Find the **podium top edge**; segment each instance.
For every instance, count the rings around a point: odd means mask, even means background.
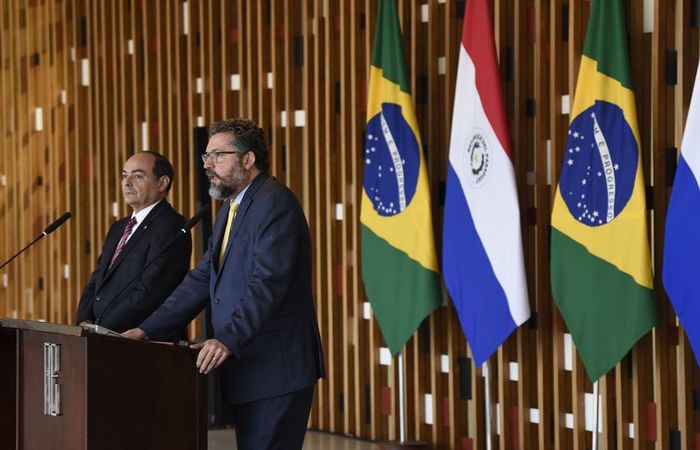
[[[83,331],[81,327],[77,326],[53,323],[29,320],[9,318],[0,318],[0,326],[7,328],[11,328],[18,329],[35,331],[53,333],[75,336],[81,336]]]

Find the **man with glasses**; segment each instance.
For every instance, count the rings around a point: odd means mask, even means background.
[[[176,212],[165,198],[171,187],[174,173],[172,166],[166,158],[157,152],[143,151],[132,156],[123,164],[121,188],[125,203],[131,207],[132,214],[114,223],[108,232],[96,267],[82,293],[77,312],[77,323],[82,324],[96,323],[117,332],[121,332],[139,326],[165,299],[182,280],[188,271],[191,252],[191,240],[189,235],[181,237],[148,265],[145,264],[159,253],[167,242],[185,222],[185,218]],[[184,337],[184,326],[175,333],[164,337],[170,339]]]
[[[155,313],[136,329],[127,331],[124,336],[140,339],[160,339],[191,320],[209,303],[211,307],[214,338],[192,347],[199,349],[197,366],[202,373],[220,369],[226,401],[232,404],[238,449],[301,449],[311,406],[314,386],[319,377],[325,376],[322,350],[311,289],[311,246],[309,229],[302,208],[292,192],[268,174],[268,152],[263,132],[254,122],[243,119],[232,119],[210,125],[207,151],[202,157],[210,183],[210,196],[226,201],[218,214],[207,251],[196,267]]]

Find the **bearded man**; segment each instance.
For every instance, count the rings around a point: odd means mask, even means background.
[[[125,336],[140,339],[160,339],[192,320],[207,304],[211,305],[214,337],[193,347],[199,350],[197,365],[201,373],[220,370],[225,398],[232,406],[238,449],[302,449],[316,381],[325,375],[323,355],[312,294],[311,244],[308,224],[298,200],[290,190],[268,174],[268,152],[263,130],[250,120],[232,119],[210,125],[208,147],[202,158],[210,183],[210,196],[225,201],[217,217],[207,251],[198,264],[158,310],[137,328],[124,332]]]

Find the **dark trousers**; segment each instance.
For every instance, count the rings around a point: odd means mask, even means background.
[[[238,450],[301,450],[303,443],[312,402],[314,386],[305,389],[280,396],[262,400],[233,406],[233,416]]]

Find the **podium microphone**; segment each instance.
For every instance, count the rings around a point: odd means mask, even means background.
[[[187,233],[190,229],[200,221],[211,209],[211,205],[207,204],[202,208],[193,216],[187,221],[182,226],[179,231],[183,234]]]
[[[66,212],[43,230],[42,234],[44,237],[53,232],[69,219],[73,216],[70,212]]]
[[[43,230],[43,232],[17,253],[10,258],[1,265],[0,266],[0,270],[10,263],[13,260],[32,246],[38,241],[44,237],[52,233],[70,218],[73,216],[70,212],[66,212]]]
[[[103,316],[109,311],[111,306],[113,306],[116,299],[126,291],[137,279],[141,277],[146,268],[149,266],[169,248],[175,242],[182,236],[184,235],[206,215],[211,210],[211,205],[205,205],[193,216],[182,225],[182,226],[160,250],[144,264],[143,269],[128,281],[117,293],[110,301],[99,316],[95,320],[95,324],[99,325]]]

